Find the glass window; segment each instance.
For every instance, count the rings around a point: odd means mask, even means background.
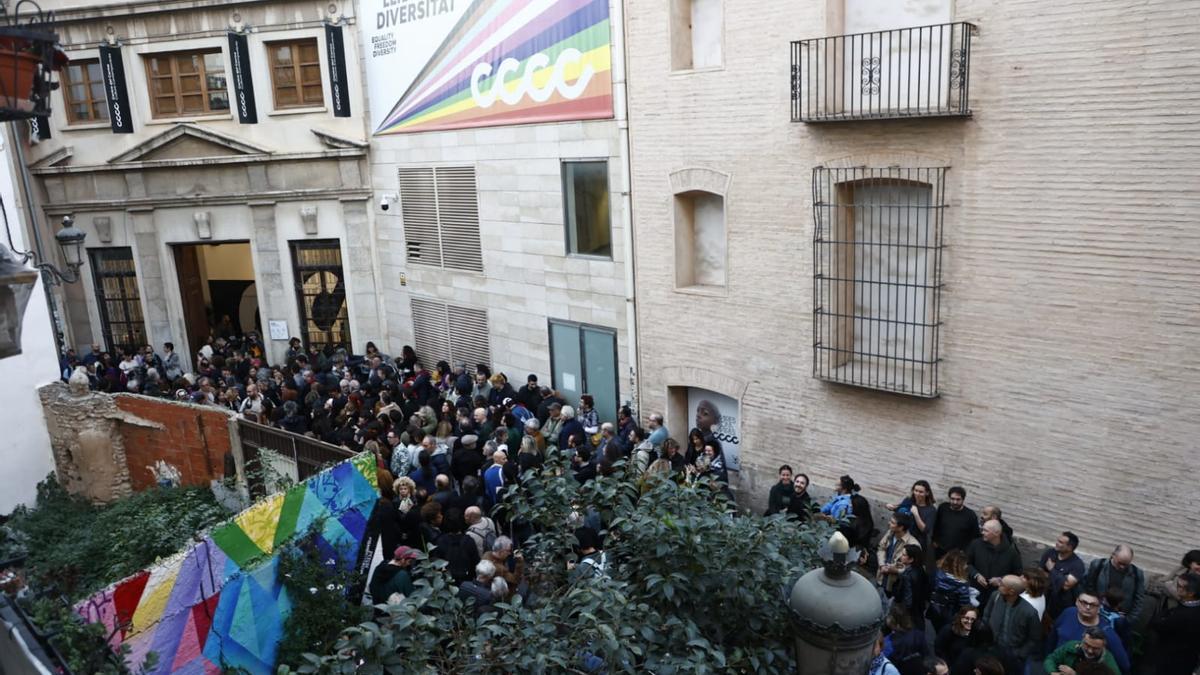
[[[612,254],[607,161],[563,162],[563,185],[568,254],[591,255],[611,258]]]
[[[61,71],[62,86],[69,123],[81,123],[105,121],[109,118],[100,66],[97,59],[75,60]]]
[[[223,57],[220,51],[186,52],[154,55],[146,57],[146,67],[153,114],[156,118],[220,112],[230,109]]]
[[[285,42],[273,42],[266,44],[270,61],[275,104],[276,108],[320,106],[324,103],[318,43],[315,37]]]
[[[93,275],[94,285],[104,341],[109,349],[134,350],[146,344],[146,335],[140,303],[134,262],[131,249],[126,247],[88,249]]]

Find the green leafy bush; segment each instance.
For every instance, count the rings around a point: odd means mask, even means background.
[[[715,485],[706,480],[681,485],[666,477],[635,481],[616,476],[595,480],[582,487],[552,462],[541,475],[527,475],[521,489],[510,494],[505,506],[514,517],[533,523],[538,533],[523,548],[532,595],[528,605],[517,596],[476,620],[457,597],[441,562],[419,561],[414,591],[402,604],[389,606],[376,619],[348,628],[324,655],[308,654],[279,668],[282,673],[508,673],[656,672],[661,674],[730,672],[779,673],[795,671],[790,646],[795,625],[785,599],[788,586],[803,572],[816,566],[818,544],[830,534],[827,524],[800,525],[783,517],[734,516]],[[588,513],[599,514],[609,525],[605,549],[609,560],[608,575],[571,584],[567,572],[573,561],[574,530]]]
[[[27,550],[26,571],[31,586],[37,589],[55,589],[72,601],[77,601],[104,587],[151,565],[158,559],[176,553],[199,532],[227,518],[230,514],[219,505],[207,487],[154,488],[104,506],[95,506],[83,499],[70,495],[51,476],[39,483],[36,505],[32,509],[20,507],[10,516],[7,525]]]
[[[348,593],[354,582],[356,575],[353,569],[346,569],[345,560],[327,564],[313,542],[316,533],[322,529],[322,523],[317,523],[303,536],[281,553],[279,560],[279,580],[286,590],[291,604],[291,611],[284,625],[283,640],[279,646],[277,660],[282,663],[297,662],[305,652],[323,653],[329,649],[345,627],[367,620],[371,615],[371,609],[350,600]]]

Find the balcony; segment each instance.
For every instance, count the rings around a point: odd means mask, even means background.
[[[793,122],[818,123],[863,120],[970,116],[969,93],[970,47],[975,28],[971,23],[960,22],[795,41],[791,43],[791,94]]]

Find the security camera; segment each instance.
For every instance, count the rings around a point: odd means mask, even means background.
[[[379,208],[383,211],[388,211],[391,204],[398,200],[398,196],[394,194],[385,194],[380,197]]]

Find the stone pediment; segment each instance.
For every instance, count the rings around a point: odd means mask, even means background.
[[[269,150],[234,137],[190,123],[180,123],[107,161],[111,164],[164,160],[173,160],[270,154]]]

